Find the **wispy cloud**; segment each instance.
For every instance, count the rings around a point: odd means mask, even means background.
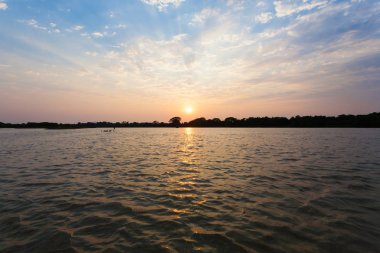
[[[245,9],[244,8],[245,0],[227,0],[227,6],[237,11]]]
[[[163,11],[168,7],[171,5],[178,7],[181,3],[185,1],[186,0],[140,0],[144,3],[150,5],[155,6],[157,7],[159,11]]]
[[[128,26],[125,24],[118,24],[114,26],[114,28],[119,29],[126,29]]]
[[[192,25],[203,24],[207,21],[206,20],[214,17],[218,15],[219,13],[219,11],[215,9],[210,8],[206,8],[204,9],[203,9],[199,12],[194,14],[189,24]]]
[[[118,32],[112,31],[113,32],[106,31],[102,32],[98,31],[95,31],[90,34],[86,33],[82,33],[81,36],[87,37],[89,38],[93,37],[91,38],[98,38],[109,37],[113,37],[118,34],[116,33]]]
[[[75,32],[80,31],[84,29],[84,26],[82,25],[74,25],[69,28],[66,28],[65,31],[68,32]]]
[[[278,17],[282,17],[298,13],[302,11],[309,10],[311,10],[315,8],[320,8],[325,7],[328,3],[330,1],[324,0],[280,0],[275,0],[274,3],[277,18]]]
[[[356,37],[357,30],[341,30],[348,25],[343,15],[340,23],[335,22],[334,31],[328,38],[320,35],[327,32],[326,28],[333,18],[347,11],[345,4],[335,7],[319,9],[315,12],[299,17],[285,27],[275,28],[256,34],[252,34],[248,31],[235,29],[239,24],[239,17],[224,15],[223,22],[217,22],[209,29],[204,31],[196,38],[183,34],[176,35],[167,40],[156,40],[146,37],[134,41],[130,41],[118,51],[111,51],[104,56],[104,60],[112,62],[112,68],[106,68],[122,80],[133,80],[150,93],[159,92],[164,95],[166,91],[181,93],[185,97],[191,94],[210,99],[217,93],[219,99],[236,98],[263,99],[294,95],[292,97],[315,96],[328,90],[343,89],[349,85],[357,85],[351,73],[343,70],[347,64],[360,60],[380,50],[380,42],[375,39],[360,39]],[[199,24],[204,22],[204,18],[210,15],[199,15],[214,12],[209,10],[202,11],[196,15]],[[257,21],[264,23],[269,21],[274,15],[266,14],[258,17]],[[350,81],[342,81],[349,77]],[[354,22],[361,22],[357,18]],[[335,32],[340,29],[340,33]]]
[[[256,5],[256,7],[260,7],[259,8],[263,7],[267,5],[266,2],[262,1],[259,1]]]
[[[47,25],[43,25],[39,23],[39,22],[34,19],[31,19],[27,20],[18,20],[18,22],[25,24],[33,28],[48,32],[49,33],[59,33],[62,31],[56,26],[58,25],[52,22],[51,22]]]
[[[83,29],[85,27],[81,25],[76,25],[71,28],[71,29],[75,31],[79,31]]]
[[[89,56],[95,57],[98,56],[98,53],[93,51],[92,52],[90,51],[86,51],[85,54]]]
[[[21,23],[23,23],[31,27],[42,30],[48,30],[48,28],[39,24],[39,22],[34,19],[30,19],[28,20],[17,20]]]
[[[263,12],[265,13],[261,13],[255,17],[255,21],[261,23],[266,24],[264,23],[268,23],[271,20],[273,19],[273,14],[270,12]]]

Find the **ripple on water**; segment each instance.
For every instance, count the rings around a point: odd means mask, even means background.
[[[95,129],[64,131],[35,130],[31,131],[11,130],[4,132],[0,129],[0,216],[0,252],[210,252],[361,252],[378,253],[380,230],[380,186],[380,146],[378,129],[193,129],[119,129],[107,135]]]

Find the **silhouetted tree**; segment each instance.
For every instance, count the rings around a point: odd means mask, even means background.
[[[197,127],[206,127],[208,126],[207,121],[204,117],[200,117],[202,118],[198,118],[193,120],[188,123],[190,125],[188,126]]]
[[[236,124],[238,120],[236,118],[232,117],[227,117],[224,121],[226,126],[234,126],[234,124]]]
[[[188,127],[304,127],[375,127],[380,128],[380,113],[373,112],[367,115],[352,115],[326,116],[296,116],[289,119],[284,117],[252,117],[240,119],[229,117],[222,121],[217,118],[212,119],[198,118],[186,123],[181,124],[181,117],[173,117],[168,123],[153,121],[155,122],[130,122],[126,121],[113,123],[111,122],[88,122],[72,124],[67,124],[48,122],[32,122],[16,124],[0,122],[0,128],[36,128],[59,129],[95,128],[99,127],[177,127],[181,126]]]
[[[179,127],[181,124],[181,118],[177,116],[172,118],[169,120],[169,122],[170,124],[175,127]]]

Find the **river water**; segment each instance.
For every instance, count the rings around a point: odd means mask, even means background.
[[[98,129],[64,130],[28,130],[0,129],[0,252],[368,252],[380,252],[380,129],[244,129],[222,128],[213,129],[181,128],[127,128],[105,133]]]

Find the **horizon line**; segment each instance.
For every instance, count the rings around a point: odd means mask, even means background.
[[[75,123],[68,123],[48,121],[29,121],[20,123],[4,122],[0,120],[0,127],[3,125],[13,125],[18,126],[16,125],[39,124],[49,124],[68,125],[91,124],[107,123],[108,124],[170,124],[171,119],[175,118],[179,118],[180,125],[188,124],[197,120],[216,121],[225,122],[229,120],[243,121],[250,119],[283,119],[290,120],[300,118],[325,118],[336,119],[340,117],[355,117],[375,115],[380,117],[380,112],[372,112],[367,114],[342,114],[330,116],[326,115],[297,115],[289,117],[283,116],[253,116],[241,118],[236,118],[232,116],[227,117],[223,119],[216,117],[210,118],[202,117],[198,117],[188,121],[181,122],[182,118],[179,116],[175,116],[165,122],[163,121],[159,121],[155,120],[151,121],[139,121],[141,122],[133,121],[89,121],[85,121],[81,122],[79,121]]]

